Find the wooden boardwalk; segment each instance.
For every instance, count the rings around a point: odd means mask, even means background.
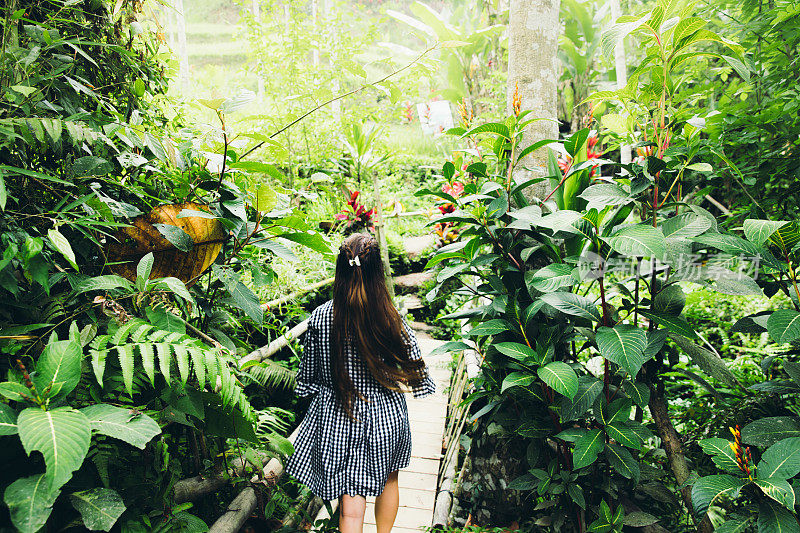
[[[407,398],[410,425],[412,436],[412,456],[409,467],[399,473],[400,497],[400,506],[392,533],[407,533],[431,526],[439,465],[441,459],[447,402],[446,390],[450,383],[450,354],[442,354],[431,357],[429,353],[435,348],[441,345],[442,341],[435,340],[418,329],[416,334],[423,356],[437,389],[435,394],[424,398],[416,399],[409,394]],[[372,533],[376,531],[374,511],[374,497],[368,497],[364,533]]]

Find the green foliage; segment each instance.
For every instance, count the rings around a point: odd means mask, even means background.
[[[489,75],[485,68],[477,69],[475,65],[486,65],[489,58],[497,53],[499,37],[505,26],[498,24],[486,25],[484,21],[486,14],[479,5],[463,4],[449,17],[423,2],[414,2],[410,7],[413,17],[394,10],[388,10],[387,14],[412,28],[423,41],[442,43],[442,63],[445,67],[447,86],[441,93],[447,99],[454,102],[464,102],[474,114],[473,106],[479,98],[482,78]]]
[[[275,278],[270,263],[275,256],[295,258],[291,247],[312,248],[324,261],[331,258],[330,243],[296,212],[282,174],[272,163],[242,160],[259,142],[279,151],[281,145],[262,134],[232,130],[225,118],[248,103],[248,93],[201,103],[217,116],[219,126],[192,133],[165,93],[167,86],[166,52],[153,19],[143,16],[141,1],[101,2],[10,2],[0,8],[0,246],[0,349],[5,361],[0,367],[0,433],[4,449],[4,500],[15,528],[25,532],[82,523],[91,530],[156,531],[205,531],[205,522],[190,512],[191,504],[172,506],[170,489],[176,480],[216,468],[216,458],[245,443],[276,456],[287,456],[286,424],[261,422],[244,391],[245,384],[260,384],[236,367],[239,357],[264,341],[264,311],[252,287]],[[143,237],[132,229],[168,207],[175,210],[173,219],[153,219],[154,234]],[[271,386],[293,386],[293,373],[286,368],[259,376]],[[187,219],[219,227],[212,242],[203,242]],[[194,260],[202,265],[190,278],[184,274]],[[246,143],[233,148],[228,141],[239,135]],[[199,511],[213,517],[215,510],[203,504]]]
[[[628,519],[613,495],[664,486],[646,456],[669,444],[668,460],[676,487],[692,484],[688,463],[665,409],[690,380],[733,402],[768,391],[782,394],[776,403],[780,416],[756,420],[742,430],[742,440],[754,439],[766,446],[780,446],[763,457],[748,483],[729,473],[702,478],[694,484],[694,509],[688,508],[699,525],[710,505],[728,504],[726,498],[746,493],[750,499],[753,486],[765,497],[761,507],[781,515],[794,513],[794,495],[789,480],[798,473],[777,463],[778,454],[793,465],[796,417],[785,412],[798,407],[788,400],[796,387],[780,377],[744,388],[723,358],[685,318],[687,281],[723,294],[772,294],[781,290],[795,308],[765,311],[743,319],[747,331],[766,332],[774,342],[796,342],[797,284],[795,269],[798,235],[794,221],[747,220],[741,233],[724,232],[709,212],[684,200],[669,202],[687,168],[700,151],[691,149],[692,139],[672,136],[673,129],[682,127],[678,117],[694,112],[691,103],[676,99],[681,62],[710,52],[695,47],[704,42],[720,42],[740,57],[742,48],[707,30],[691,12],[671,13],[672,3],[659,3],[642,16],[623,18],[604,37],[607,50],[632,31],[643,39],[648,55],[624,90],[597,94],[592,99],[618,100],[632,119],[628,143],[642,135],[656,146],[653,155],[626,167],[627,176],[592,184],[585,164],[562,172],[551,164],[551,192],[543,201],[523,195],[530,183],[516,183],[514,170],[521,155],[520,138],[528,122],[525,112],[504,121],[451,130],[482,150],[443,164],[443,180],[451,182],[456,168],[466,168],[463,196],[456,198],[432,189],[419,192],[456,205],[455,211],[445,217],[460,225],[461,241],[441,248],[428,264],[439,268],[438,283],[457,281],[461,292],[480,297],[485,304],[463,312],[472,327],[462,341],[485,356],[477,390],[468,401],[482,406],[475,416],[502,428],[501,433],[521,435],[541,453],[530,458],[530,471],[511,483],[514,489],[532,492],[534,524],[559,523],[586,508],[588,526],[561,526],[563,531],[620,531]],[[726,472],[739,464],[724,440],[700,442]],[[584,129],[563,140],[563,149],[578,161],[589,134]],[[654,523],[652,514],[632,515],[629,523]],[[732,55],[721,58],[739,68],[743,63]],[[793,352],[786,355],[787,372],[793,372]],[[566,490],[573,480],[583,491]],[[774,511],[774,503],[784,506],[785,511]],[[769,473],[790,474],[782,480]],[[459,341],[448,348],[463,349]],[[763,260],[749,265],[747,258]],[[646,406],[652,418],[644,419]]]

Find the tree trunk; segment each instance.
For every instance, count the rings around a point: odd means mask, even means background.
[[[682,449],[682,444],[680,436],[675,429],[669,417],[668,407],[664,394],[664,388],[663,383],[658,383],[651,386],[651,396],[649,407],[656,426],[657,432],[662,441],[670,467],[678,484],[681,485],[689,478],[690,470]],[[694,519],[698,533],[713,533],[713,527],[707,515],[699,519],[694,512],[691,496],[691,485],[679,490],[684,504]]]
[[[557,55],[559,34],[561,30],[559,19],[560,0],[545,0],[534,2],[527,0],[511,0],[509,16],[509,64],[507,92],[507,103],[510,114],[515,91],[519,94],[522,110],[532,110],[531,118],[541,118],[550,119],[535,122],[529,126],[522,142],[521,149],[537,141],[548,138],[553,139],[558,138],[557,104],[558,60]],[[518,169],[517,181],[547,175],[548,148],[544,147],[525,157],[522,164],[532,170]],[[526,189],[526,196],[544,198],[549,191],[545,180]]]

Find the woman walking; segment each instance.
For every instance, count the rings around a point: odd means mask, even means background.
[[[406,401],[403,392],[410,389],[415,397],[427,396],[435,391],[412,330],[393,306],[387,289],[378,245],[374,238],[365,234],[353,234],[344,241],[337,257],[333,299],[312,311],[304,343],[304,350],[297,378],[296,395],[314,397],[300,426],[294,452],[285,470],[323,500],[339,499],[341,533],[361,533],[363,525],[367,496],[376,496],[375,515],[378,533],[390,533],[399,506],[398,471],[408,466],[411,452],[411,439]]]

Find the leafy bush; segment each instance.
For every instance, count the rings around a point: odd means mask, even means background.
[[[549,179],[553,190],[544,199],[525,196],[526,188],[546,177],[517,182],[515,169],[529,152],[554,141],[547,140],[522,149],[523,130],[534,120],[518,109],[504,121],[451,130],[487,155],[465,160],[464,194],[458,197],[435,189],[422,190],[458,207],[440,220],[460,225],[461,240],[441,248],[429,263],[441,266],[432,295],[458,293],[479,303],[449,316],[469,319],[472,327],[442,350],[475,349],[484,359],[476,390],[467,400],[476,404],[477,433],[522,440],[511,460],[522,462],[524,473],[508,485],[527,496],[517,515],[531,514],[528,528],[546,527],[556,531],[621,531],[623,525],[652,525],[658,517],[632,509],[629,495],[641,490],[677,491],[676,508],[684,507],[700,531],[712,531],[713,525],[706,513],[709,502],[744,485],[737,481],[705,498],[708,481],[694,481],[683,442],[669,411],[686,379],[719,385],[716,393],[732,399],[757,395],[759,390],[777,392],[789,385],[758,383],[747,390],[712,346],[704,342],[683,314],[687,299],[680,281],[693,281],[720,293],[741,295],[785,293],[794,309],[767,310],[740,319],[731,331],[766,332],[774,343],[800,341],[797,281],[794,267],[800,247],[800,224],[796,221],[745,220],[743,236],[722,231],[714,215],[680,198],[680,180],[692,160],[691,139],[672,135],[692,113],[691,106],[675,100],[670,78],[679,63],[707,52],[695,48],[704,41],[722,41],[737,55],[742,48],[703,28],[704,21],[685,12],[670,20],[672,5],[661,2],[646,14],[622,19],[603,39],[608,52],[631,31],[641,36],[648,57],[624,90],[594,94],[593,99],[620,101],[631,118],[619,132],[622,142],[635,143],[637,135],[652,146],[652,154],[624,167],[627,176],[592,182],[591,173],[598,160],[587,160],[589,130],[578,131],[562,142],[572,164],[560,170],[551,152]],[[752,498],[766,504],[757,519],[759,531],[797,530],[794,495],[785,478],[756,482]],[[463,161],[445,162],[442,177],[450,183]],[[785,415],[786,438],[794,436],[797,415]],[[780,455],[800,453],[798,442],[789,439]],[[760,258],[756,271],[746,275],[746,258]],[[740,521],[733,517],[723,526],[735,531]],[[455,279],[461,288],[455,291],[441,289]],[[743,68],[740,58],[724,57],[736,68]],[[792,468],[780,472],[790,479],[799,473]],[[755,423],[770,427],[770,417]],[[680,519],[661,516],[676,526]],[[657,512],[651,500],[645,510]],[[670,203],[675,190],[680,201]]]

